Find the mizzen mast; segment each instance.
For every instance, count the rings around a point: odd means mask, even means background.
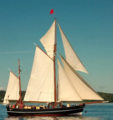
[[[18,66],[19,78],[19,103],[21,104],[22,103],[21,92],[21,79],[20,74],[21,70],[20,69],[20,59],[18,59]]]

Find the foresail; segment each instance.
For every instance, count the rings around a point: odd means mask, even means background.
[[[53,102],[54,100],[54,82],[53,65],[53,60],[43,51],[37,46],[36,45],[35,57],[34,55],[34,60],[31,73],[30,77],[29,82],[25,96],[24,101],[38,101],[45,102],[45,101],[49,102]]]
[[[73,68],[74,67],[71,67],[67,61],[61,56],[62,64],[63,62],[64,69],[70,80],[76,89],[80,96],[83,100],[103,100],[103,98],[101,98],[91,86],[77,73]]]
[[[53,55],[54,46],[55,32],[55,20],[52,25],[45,35],[40,39],[40,41],[44,47],[48,55],[52,58],[53,58],[54,54]]]
[[[17,76],[16,77],[14,73],[10,71],[9,81],[8,84],[7,88],[4,99],[3,104],[8,104],[9,102],[9,100],[19,100],[19,78]]]
[[[81,71],[87,73],[88,73],[84,66],[83,65],[75,52],[69,42],[64,33],[59,24],[58,25],[61,35],[64,47],[64,48],[66,59],[72,67],[76,70]]]
[[[82,101],[81,97],[79,96],[76,90],[71,82],[66,74],[59,61],[58,59],[58,76],[59,74],[58,78],[59,76],[58,83],[58,101]]]

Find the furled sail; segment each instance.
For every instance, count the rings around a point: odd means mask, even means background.
[[[9,102],[9,100],[19,100],[19,79],[11,70],[10,73],[9,80],[6,92],[4,99],[3,104],[8,104]]]
[[[84,66],[83,65],[75,52],[69,42],[64,33],[59,24],[58,25],[61,35],[64,47],[65,55],[66,55],[66,59],[72,67],[76,70],[81,71],[87,73],[88,73]]]
[[[53,64],[53,60],[43,51],[37,46],[36,45],[35,57],[34,55],[34,60],[31,73],[29,82],[25,96],[24,101],[35,101],[46,102],[44,101],[49,102],[53,102],[54,100],[54,81]]]
[[[59,61],[58,59],[58,76],[59,74],[58,79],[59,77],[58,82],[58,101],[82,101],[81,97],[79,96],[76,90],[73,85],[69,79],[69,78],[66,74]]]
[[[63,63],[64,69],[70,80],[76,89],[80,96],[83,100],[103,100],[103,98],[101,98],[91,86],[77,73],[73,68],[74,67],[71,67],[67,61],[61,56],[61,59]]]
[[[48,55],[49,55],[52,59],[54,55],[53,51],[54,49],[54,45],[55,33],[55,20],[52,25],[45,35],[40,39],[40,41],[43,45]]]

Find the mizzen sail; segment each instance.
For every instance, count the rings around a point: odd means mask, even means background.
[[[64,48],[66,59],[72,67],[76,70],[81,71],[87,73],[88,73],[84,66],[83,65],[75,52],[69,42],[64,33],[59,24],[58,25],[61,35],[64,47]]]
[[[8,104],[9,102],[9,100],[19,100],[19,78],[11,71],[10,70],[9,80],[6,92],[4,99],[3,104]]]

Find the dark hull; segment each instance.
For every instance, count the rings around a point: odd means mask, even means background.
[[[32,109],[11,109],[7,108],[7,112],[9,116],[60,116],[75,115],[81,115],[82,112],[85,105],[80,105],[71,107],[60,108],[46,109],[38,109],[40,110],[34,109],[36,110]]]

